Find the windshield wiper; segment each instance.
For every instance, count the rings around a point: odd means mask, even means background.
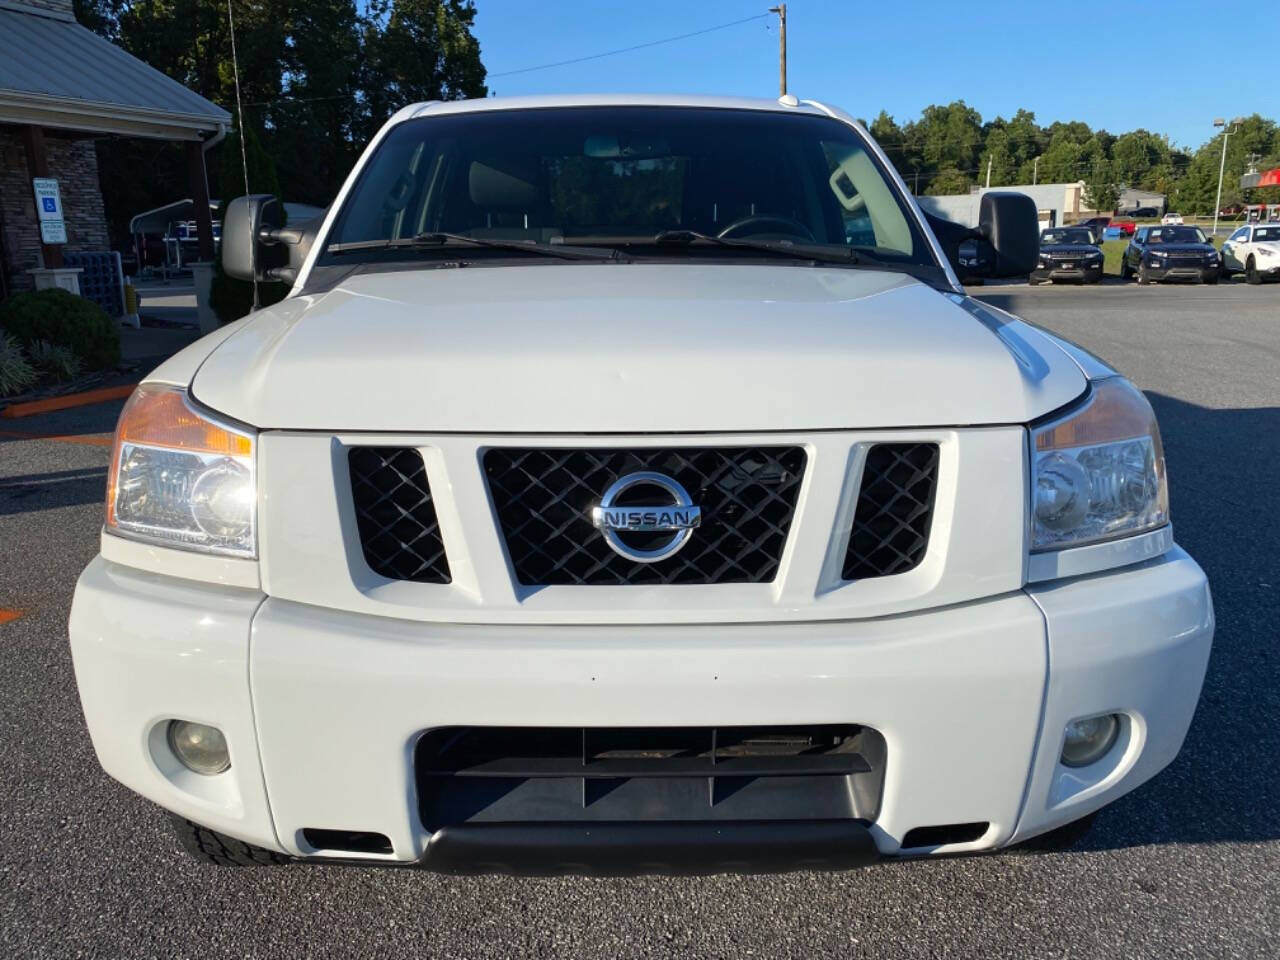
[[[658,232],[650,241],[659,246],[689,246],[700,242],[720,246],[762,251],[807,260],[832,263],[857,264],[861,258],[852,248],[781,240],[757,240],[722,237],[686,229],[675,229]]]
[[[628,258],[616,248],[568,246],[512,239],[482,238],[447,232],[427,232],[408,238],[382,239],[328,244],[325,249],[327,253],[339,254],[356,251],[408,248],[415,249],[441,248],[453,244],[465,244],[480,247],[513,251],[540,256],[546,256],[569,260],[624,260]]]

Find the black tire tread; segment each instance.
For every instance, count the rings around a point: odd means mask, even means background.
[[[216,832],[179,816],[171,815],[174,830],[183,849],[197,860],[221,866],[267,866],[282,865],[292,861],[289,856],[249,844]]]

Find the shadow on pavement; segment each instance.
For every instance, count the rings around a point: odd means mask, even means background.
[[[1171,515],[1177,540],[1205,569],[1212,588],[1217,624],[1213,650],[1200,703],[1182,751],[1171,766],[1139,790],[1103,810],[1083,849],[1100,849],[1162,843],[1248,842],[1280,839],[1280,648],[1277,644],[1277,626],[1280,622],[1280,521],[1277,514],[1276,467],[1280,462],[1280,408],[1208,409],[1157,393],[1148,393],[1161,425],[1171,485]]]
[[[107,467],[103,466],[55,471],[0,478],[0,515],[8,515],[104,502],[105,496]]]

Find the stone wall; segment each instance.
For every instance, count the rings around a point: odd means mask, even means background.
[[[0,245],[3,249],[6,286],[10,293],[32,288],[33,282],[27,270],[42,266],[38,223],[21,133],[15,128],[0,128]],[[47,130],[45,138],[50,176],[58,180],[68,235],[64,251],[100,251],[109,249],[109,239],[93,141],[88,139],[74,140],[52,136]]]

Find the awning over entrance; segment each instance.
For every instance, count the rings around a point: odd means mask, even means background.
[[[171,140],[201,140],[208,134],[227,128],[231,114],[76,23],[70,14],[0,3],[0,123],[7,123]]]
[[[185,141],[189,188],[193,197],[200,259],[212,259],[214,248],[204,151],[224,136],[231,121],[230,113],[75,22],[71,0],[41,0],[40,4],[0,0],[0,126],[12,125],[20,130],[30,178],[49,178],[57,173],[50,171],[45,135],[76,138],[108,135]],[[55,268],[62,265],[61,249],[40,239],[41,265]]]

